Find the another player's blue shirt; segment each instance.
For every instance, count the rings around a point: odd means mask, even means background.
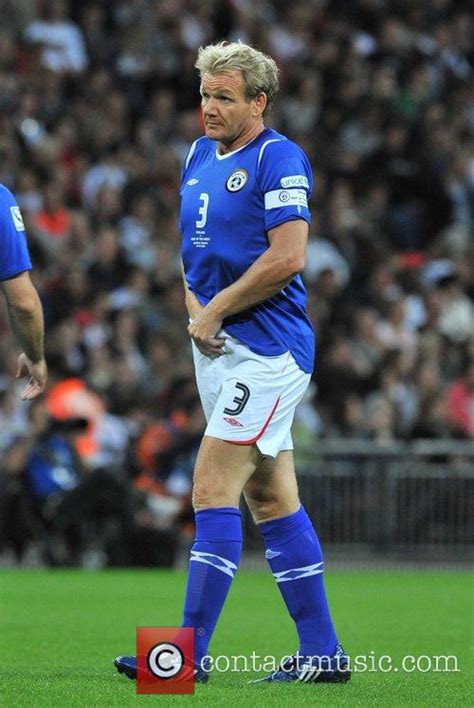
[[[207,304],[216,294],[237,280],[269,246],[267,232],[285,222],[302,219],[310,223],[308,199],[312,189],[312,171],[307,158],[298,146],[274,130],[265,129],[252,142],[233,152],[223,155],[217,153],[217,143],[203,137],[194,142],[188,154],[182,174],[180,226],[183,235],[182,256],[186,280],[190,289],[203,305]],[[306,311],[306,292],[301,278],[298,274],[283,290],[264,302],[225,319],[222,326],[258,355],[275,356],[290,351],[303,372],[312,372],[314,364],[314,332]]]
[[[31,260],[29,256],[23,220],[17,203],[13,195],[5,186],[0,184],[0,281],[5,280],[32,268]]]

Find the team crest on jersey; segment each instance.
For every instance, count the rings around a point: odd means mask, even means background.
[[[226,183],[226,189],[231,192],[235,192],[239,191],[244,187],[248,180],[248,173],[244,168],[239,168],[232,173],[228,179]]]

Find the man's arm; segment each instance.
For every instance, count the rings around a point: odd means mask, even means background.
[[[192,323],[198,317],[204,308],[200,303],[194,293],[189,289],[184,272],[184,267],[181,262],[182,275],[185,293],[185,303],[189,317]],[[221,338],[213,338],[201,344],[201,343],[195,340],[195,343],[201,353],[207,356],[214,356],[224,354],[222,347],[225,340]]]
[[[193,320],[196,318],[203,308],[194,294],[189,288],[185,276],[183,263],[181,261],[181,269],[185,294],[185,303],[188,314],[190,319]]]
[[[281,290],[299,273],[304,269],[307,239],[308,239],[308,225],[302,218],[279,225],[268,232],[269,247],[238,280],[217,294],[201,311],[188,328],[188,332],[202,352],[209,344],[221,327],[224,318],[247,309],[270,298]]]
[[[17,377],[30,376],[30,380],[21,397],[24,400],[32,399],[38,396],[45,388],[47,377],[47,367],[44,358],[44,327],[42,306],[40,299],[27,270],[19,275],[1,282],[1,287],[7,302],[9,316],[12,329],[24,352],[19,356]]]

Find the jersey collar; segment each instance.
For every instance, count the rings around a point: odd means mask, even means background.
[[[223,154],[218,153],[218,148],[216,148],[215,153],[217,160],[223,160],[230,157],[234,155],[245,148],[252,143],[262,136],[262,134],[268,129],[264,128],[264,130],[260,132],[257,136],[247,143],[239,148],[233,151]]]

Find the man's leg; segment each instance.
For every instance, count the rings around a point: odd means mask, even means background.
[[[256,447],[235,445],[216,438],[205,436],[202,441],[195,467],[193,495],[196,523],[196,536],[190,559],[184,612],[182,626],[195,628],[195,662],[199,664],[208,651],[208,646],[240,560],[242,545],[241,517],[239,507],[240,496],[247,480],[251,477],[262,458]]]
[[[323,580],[323,558],[319,542],[313,525],[299,501],[292,451],[288,450],[279,453],[276,459],[264,459],[244,488],[245,498],[253,517],[263,536],[266,548],[265,554],[289,612],[295,622],[300,642],[299,653],[304,656],[332,656],[335,652],[337,641],[326,598]]]

